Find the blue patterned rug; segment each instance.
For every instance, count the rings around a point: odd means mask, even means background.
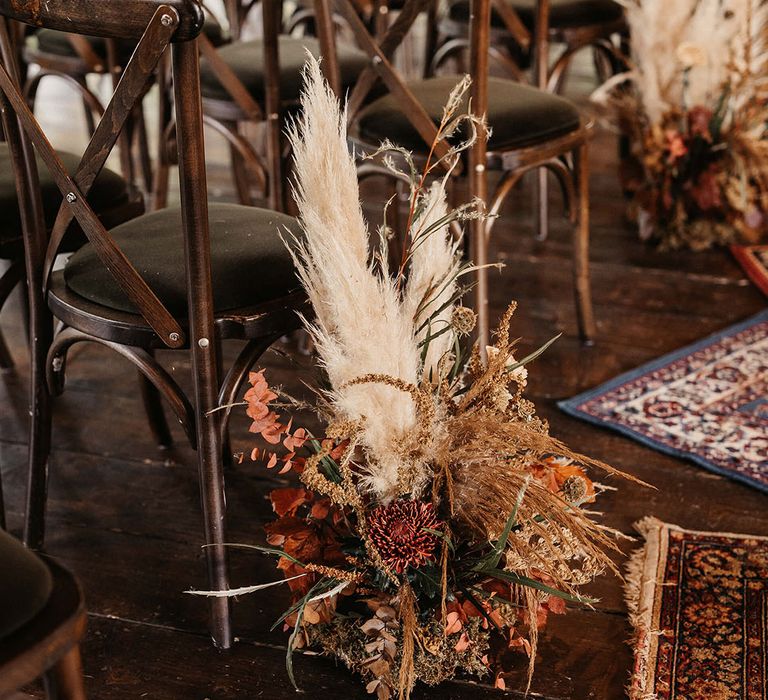
[[[662,357],[558,405],[565,412],[593,423],[616,430],[662,452],[690,460],[705,468],[768,492],[768,309],[745,321],[687,347]]]

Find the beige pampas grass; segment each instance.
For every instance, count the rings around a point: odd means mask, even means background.
[[[765,45],[767,9],[765,0],[677,0],[670,2],[663,0],[619,0],[625,7],[632,40],[632,55],[633,69],[629,75],[639,91],[646,114],[651,123],[657,123],[672,109],[697,105],[711,105],[717,101],[725,84],[731,83],[734,70],[743,70],[748,64],[755,75],[764,75],[768,53]]]
[[[302,99],[302,115],[288,134],[294,150],[296,178],[295,194],[305,237],[297,246],[295,258],[299,274],[315,311],[315,319],[307,324],[332,387],[328,396],[336,415],[362,424],[357,441],[366,452],[363,484],[385,503],[397,494],[403,438],[415,432],[416,411],[410,394],[382,383],[349,384],[362,375],[386,375],[413,386],[418,382],[420,358],[412,320],[402,306],[394,280],[376,273],[369,261],[368,230],[361,211],[354,157],[348,151],[345,116],[340,110],[337,98],[324,81],[318,62],[308,55]]]
[[[417,344],[426,341],[428,336],[434,337],[429,343],[423,365],[423,378],[436,384],[439,375],[438,363],[452,350],[453,334],[445,331],[452,323],[453,305],[451,301],[457,292],[460,263],[457,252],[457,243],[453,242],[447,221],[448,210],[445,193],[446,179],[433,183],[423,200],[423,214],[416,222],[408,282],[404,302],[404,311],[414,321]]]

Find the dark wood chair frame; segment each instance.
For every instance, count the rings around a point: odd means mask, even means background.
[[[626,35],[627,25],[623,19],[562,27],[552,26],[550,22],[550,0],[537,0],[533,32],[524,24],[515,10],[506,0],[491,0],[492,8],[502,20],[503,27],[490,27],[489,32],[489,54],[514,79],[529,83],[526,73],[513,58],[508,47],[513,44],[532,56],[534,65],[534,82],[538,87],[559,93],[562,89],[569,65],[575,54],[585,48],[593,47],[596,57],[596,64],[603,78],[609,77],[609,71],[615,71],[627,64],[626,53],[610,39],[615,34]],[[469,51],[468,22],[443,17],[439,21],[439,33],[442,40],[434,54],[430,66],[430,74],[434,74],[446,61]],[[549,43],[563,44],[563,48],[552,64],[548,65]]]
[[[0,100],[13,160],[22,212],[30,309],[31,364],[29,473],[24,541],[35,549],[43,545],[48,462],[51,446],[51,398],[62,389],[67,351],[74,344],[87,341],[107,346],[132,362],[169,404],[197,451],[209,584],[212,590],[228,590],[228,572],[225,542],[225,495],[221,445],[229,416],[216,408],[232,402],[254,362],[275,339],[301,325],[296,310],[306,310],[304,294],[297,293],[254,307],[214,315],[211,276],[208,213],[197,39],[204,19],[195,0],[66,0],[29,7],[10,0],[0,0],[2,64],[0,71]],[[172,59],[189,318],[177,319],[165,308],[95,216],[87,202],[87,193],[117,140],[121,130],[169,46]],[[6,20],[139,42],[74,175],[67,173],[30,111],[19,88]],[[61,272],[51,272],[63,231],[74,217],[98,254],[140,314],[122,313],[91,303],[68,290]],[[65,197],[50,239],[42,221],[33,144]],[[152,356],[158,347],[191,350],[195,394],[190,401],[167,371]],[[210,598],[211,630],[215,644],[226,649],[232,642],[229,597]],[[236,338],[248,341],[224,377],[219,379],[217,350],[219,338]],[[53,318],[59,319],[61,328],[54,333]]]
[[[525,173],[537,169],[545,169],[554,173],[561,185],[569,218],[574,225],[574,284],[579,330],[585,342],[591,342],[595,332],[589,280],[588,255],[589,235],[588,148],[592,123],[583,119],[578,128],[569,133],[532,147],[488,152],[485,140],[480,137],[470,150],[466,161],[454,170],[455,175],[467,177],[470,195],[485,200],[490,215],[498,213],[507,196]],[[407,0],[398,17],[378,42],[359,18],[350,0],[336,0],[336,7],[347,20],[358,43],[371,57],[371,66],[363,71],[349,94],[347,111],[352,144],[361,156],[370,155],[379,145],[364,141],[355,129],[355,121],[373,87],[380,80],[397,100],[404,113],[423,139],[427,152],[437,134],[436,126],[391,63],[392,55],[429,0]],[[488,105],[489,39],[491,0],[472,0],[473,21],[470,25],[471,96],[475,114],[486,114]],[[483,348],[488,342],[490,331],[488,305],[488,246],[494,219],[470,221],[470,254],[478,269],[475,288],[479,340]],[[362,159],[358,171],[360,179],[376,175],[393,178],[392,173],[381,164]],[[489,198],[487,175],[488,169],[501,170],[502,177]],[[435,152],[438,156],[445,153],[446,145],[441,143]],[[329,5],[330,0],[318,0],[319,4]]]
[[[45,558],[53,579],[52,593],[45,607],[31,620],[7,638],[0,640],[0,697],[4,698],[26,686],[42,676],[47,696],[51,700],[82,700],[86,698],[79,645],[84,635],[86,627],[86,614],[82,590],[72,575],[51,559]],[[11,600],[3,604],[12,604]]]

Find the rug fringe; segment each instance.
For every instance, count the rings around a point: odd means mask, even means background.
[[[653,691],[654,675],[650,660],[653,639],[662,633],[653,627],[654,595],[658,569],[662,531],[669,526],[656,518],[648,516],[635,523],[634,528],[645,538],[645,544],[632,553],[626,565],[625,598],[629,614],[629,619],[634,631],[632,637],[629,641],[635,652],[635,663],[630,682],[627,690],[630,700],[657,700],[657,696]]]

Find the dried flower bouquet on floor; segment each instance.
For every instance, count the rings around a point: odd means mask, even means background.
[[[296,162],[296,195],[305,237],[294,245],[297,268],[315,312],[306,326],[313,339],[327,388],[319,394],[317,409],[327,427],[318,439],[277,413],[278,393],[269,387],[262,371],[253,373],[246,399],[252,430],[275,448],[266,450],[267,468],[296,473],[301,485],[273,490],[271,499],[277,519],[266,526],[269,547],[258,548],[274,555],[291,591],[293,604],[278,621],[291,630],[287,666],[293,681],[291,650],[311,647],[342,660],[379,698],[408,697],[417,679],[432,685],[459,674],[490,675],[500,688],[517,649],[529,655],[529,680],[535,659],[538,630],[550,612],[564,613],[566,601],[590,604],[577,590],[613,564],[605,552],[615,547],[615,534],[593,520],[584,506],[593,502],[600,488],[587,477],[586,466],[615,470],[575,453],[552,437],[524,394],[528,363],[538,352],[517,361],[508,329],[515,305],[504,314],[486,362],[467,340],[475,322],[474,312],[459,304],[464,277],[474,269],[461,259],[450,224],[483,214],[475,204],[450,212],[445,201],[446,177],[436,178],[441,161],[430,161],[421,173],[410,167],[411,203],[407,239],[398,269],[389,269],[388,230],[380,230],[381,247],[371,256],[367,227],[361,211],[355,162],[348,150],[344,115],[313,60],[307,68],[302,116],[290,135]],[[470,140],[453,146],[446,158],[455,160],[485,126],[457,110],[470,82],[464,80],[453,92],[439,130],[440,139],[462,134]],[[412,167],[410,153],[398,153]]]
[[[632,69],[611,79],[592,96],[596,102],[610,107],[619,128],[628,138],[630,150],[622,162],[622,183],[632,198],[632,213],[637,219],[642,239],[654,239],[667,248],[689,247],[700,250],[713,244],[756,243],[768,233],[768,51],[768,2],[760,0],[623,0],[631,37]]]

